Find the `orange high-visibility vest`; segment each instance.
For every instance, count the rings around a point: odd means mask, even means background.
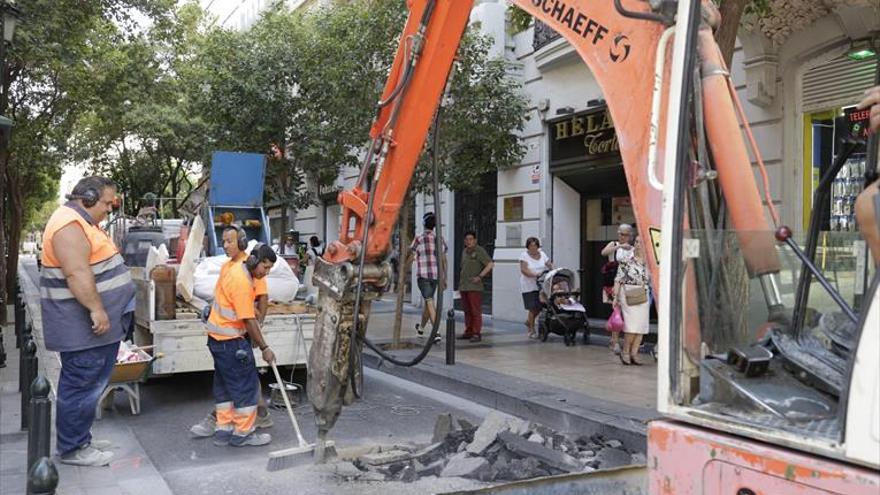
[[[131,309],[135,291],[129,271],[111,238],[94,223],[86,211],[74,202],[58,208],[50,218],[44,232],[43,254],[40,287],[44,338],[47,349],[60,352],[80,350],[118,342],[124,335],[130,322],[123,319],[126,309]],[[92,322],[89,310],[78,301],[69,288],[66,276],[57,257],[53,241],[55,233],[74,222],[82,228],[90,247],[89,263],[93,274],[97,290],[111,325],[110,331],[99,337],[92,332]]]
[[[239,263],[237,267],[233,265],[222,271],[216,287],[214,301],[207,324],[209,336],[217,340],[226,340],[243,337],[246,332],[245,319],[255,319],[254,299],[255,300],[254,280],[244,264]]]

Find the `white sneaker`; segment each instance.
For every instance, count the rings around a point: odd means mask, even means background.
[[[111,452],[104,452],[90,445],[87,445],[73,452],[64,455],[60,457],[60,462],[66,464],[81,466],[104,466],[108,465],[115,455]]]
[[[92,438],[89,445],[99,450],[104,451],[109,451],[113,446],[112,442],[108,440],[101,440]]]

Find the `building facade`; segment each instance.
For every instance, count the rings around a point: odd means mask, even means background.
[[[494,208],[480,205],[478,218],[465,213],[474,211],[474,199],[444,190],[442,202],[443,232],[451,249],[448,279],[455,280],[457,249],[463,229],[457,222],[482,229],[481,243],[490,247],[496,263],[486,312],[501,320],[519,320],[525,317],[520,295],[518,258],[528,237],[537,237],[555,265],[567,267],[580,274],[585,302],[591,317],[604,317],[610,309],[600,302],[601,248],[616,236],[616,225],[635,222],[611,119],[600,88],[587,67],[567,42],[538,22],[519,34],[509,32],[504,3],[490,1],[477,4],[470,19],[495,40],[491,55],[506,57],[531,104],[522,135],[527,151],[519,166],[488,178],[496,186],[488,188],[495,197]],[[839,147],[843,118],[873,81],[877,56],[870,56],[872,42],[880,46],[880,6],[876,1],[842,0],[794,7],[756,22],[750,30],[741,32],[730,72],[770,178],[770,195],[783,223],[802,233],[812,209],[812,192]],[[355,173],[342,174],[321,205],[295,214],[294,227],[304,235],[318,234],[322,239],[335,239],[338,228],[338,206],[334,205],[335,188],[344,187]],[[846,196],[833,204],[824,230],[853,230]],[[414,218],[433,208],[429,198],[417,199]],[[848,174],[854,179],[859,167],[854,165]],[[645,105],[651,102],[634,99],[632,104]],[[852,184],[848,191],[854,194],[859,184]],[[446,300],[454,295],[450,287]]]

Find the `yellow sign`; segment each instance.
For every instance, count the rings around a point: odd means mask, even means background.
[[[655,261],[659,267],[660,262],[661,250],[661,230],[657,228],[653,227],[649,227],[649,233],[650,237],[655,260]]]

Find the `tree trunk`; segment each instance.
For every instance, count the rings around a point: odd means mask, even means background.
[[[741,18],[748,0],[722,0],[720,6],[720,12],[722,20],[721,24],[715,34],[715,37],[721,51],[724,60],[728,68],[731,66],[735,43]]]
[[[2,165],[2,170],[0,170],[0,221],[5,226],[0,228],[0,256],[2,256],[2,260],[0,260],[0,325],[7,323],[7,315],[6,282],[6,259],[7,245],[5,233],[6,218],[7,214],[6,210],[7,200],[7,185],[6,174],[8,163],[5,146],[5,139],[0,137],[2,149],[0,159],[0,165]]]
[[[15,176],[7,174],[8,200],[8,221],[6,227],[7,254],[5,268],[5,289],[6,301],[14,300],[17,284],[17,269],[21,231],[23,227],[23,194],[24,186],[17,181]]]
[[[393,325],[392,343],[391,347],[395,349],[400,348],[402,317],[402,313],[406,290],[406,281],[409,274],[409,264],[406,262],[409,244],[408,233],[408,229],[411,198],[408,193],[400,215],[399,227],[398,266],[397,295],[395,310],[395,317]]]

